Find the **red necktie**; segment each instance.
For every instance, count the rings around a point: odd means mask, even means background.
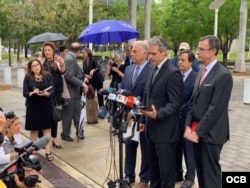
[[[199,85],[201,85],[203,82],[204,81],[207,69],[206,68],[204,69],[203,70],[200,81]]]

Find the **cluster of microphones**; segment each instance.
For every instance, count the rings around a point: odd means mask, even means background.
[[[138,95],[138,97],[133,96],[133,94],[129,91],[122,89],[115,91],[117,90],[113,88],[109,88],[107,89],[102,89],[98,92],[101,94],[106,95],[108,100],[119,103],[129,108],[139,107],[141,103],[140,99],[141,99]]]

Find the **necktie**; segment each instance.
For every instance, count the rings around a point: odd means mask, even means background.
[[[133,87],[139,75],[139,73],[140,67],[138,66],[136,66],[135,72],[133,76],[132,83]]]
[[[205,78],[206,73],[207,69],[206,68],[204,69],[203,70],[200,81],[199,85],[201,85]]]
[[[158,67],[156,67],[158,66],[154,67],[152,78],[152,83],[153,83],[155,78],[157,74]]]
[[[183,82],[185,81],[185,75],[182,71],[181,74],[182,72]]]

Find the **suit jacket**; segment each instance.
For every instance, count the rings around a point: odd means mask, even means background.
[[[84,73],[89,75],[90,71],[93,69],[95,69],[95,72],[92,78],[92,79],[89,80],[89,83],[93,85],[94,88],[100,90],[98,89],[102,88],[104,79],[100,72],[100,66],[94,57],[89,60],[89,64],[88,65],[86,61],[83,61],[83,69]]]
[[[35,87],[36,89],[36,84],[35,80],[32,80],[28,78],[25,76],[23,83],[23,95],[26,99],[25,104],[26,107],[30,107],[32,105],[32,101],[30,95],[29,97],[29,93],[33,91],[34,89]],[[52,86],[53,86],[49,91],[51,94],[51,96],[54,95],[54,86],[53,78],[51,74],[46,74],[44,78],[46,83],[47,87]],[[50,96],[51,101],[50,99],[50,105],[53,106],[53,102],[51,97]]]
[[[183,92],[181,106],[180,113],[182,120],[183,118],[185,119],[189,110],[191,98],[194,87],[195,79],[196,81],[197,73],[193,70],[192,70],[184,82],[183,88]]]
[[[199,72],[200,68],[200,64],[199,66],[200,63],[198,59],[196,58],[195,58],[193,63],[192,66],[193,71],[198,72]],[[178,68],[179,68],[178,61],[179,57],[177,56],[175,57],[171,60],[171,62],[172,64]]]
[[[125,89],[132,92],[135,97],[138,97],[138,95],[141,99],[142,100],[146,81],[147,79],[148,72],[150,65],[147,61],[147,63],[143,69],[140,73],[133,87],[132,82],[132,80],[134,71],[136,67],[135,63],[130,66],[125,70],[125,74],[121,84],[121,89]]]
[[[130,58],[128,57],[127,56],[124,62],[124,65],[125,69],[129,66],[133,64],[133,63],[134,62],[130,63]]]
[[[196,131],[199,136],[203,142],[214,144],[222,144],[226,142],[229,138],[229,123],[228,108],[231,92],[233,86],[233,82],[231,74],[224,66],[217,62],[205,78],[200,87],[199,82],[201,77],[201,73],[200,71],[195,82],[194,90],[192,98],[192,106],[187,116],[186,125],[190,126],[193,120],[199,121],[199,125]]]
[[[71,52],[70,52],[65,56],[64,60],[66,68],[66,71],[64,76],[66,81],[67,85],[70,95],[71,98],[79,98],[81,97],[82,89],[84,74],[81,69],[77,63],[77,60],[75,56],[76,55]]]
[[[151,84],[153,73],[153,67],[149,68],[148,76],[144,92],[143,105],[150,106],[153,104],[155,105],[157,111],[157,115],[156,119],[152,119],[148,117],[142,117],[141,123],[146,123],[146,134],[150,141],[157,143],[171,143],[179,141],[181,137],[181,132],[179,124],[179,113],[182,95],[183,85],[183,78],[179,70],[171,64],[168,59],[162,66],[155,78],[153,83]]]

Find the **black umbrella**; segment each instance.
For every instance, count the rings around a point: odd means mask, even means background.
[[[31,44],[40,43],[52,41],[60,41],[67,40],[68,38],[62,34],[60,33],[55,33],[45,32],[47,33],[43,33],[32,37],[27,43],[27,44]]]

